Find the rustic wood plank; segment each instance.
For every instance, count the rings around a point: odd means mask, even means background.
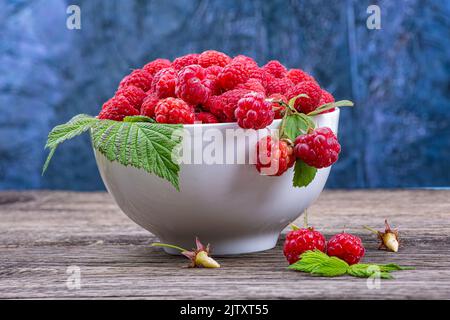
[[[170,299],[180,298],[241,299],[251,298],[262,299],[355,298],[450,299],[450,190],[403,190],[393,191],[375,190],[371,191],[326,191],[309,211],[310,223],[321,229],[328,236],[345,229],[362,237],[367,249],[365,261],[380,263],[391,262],[416,266],[417,270],[395,273],[396,280],[382,281],[383,296],[377,289],[368,289],[365,279],[346,277],[326,279],[286,270],[286,264],[281,250],[283,235],[275,249],[265,252],[219,259],[223,267],[215,270],[185,268],[187,260],[167,255],[160,250],[149,246],[155,240],[153,236],[129,220],[116,206],[107,193],[46,192],[0,192],[0,298],[147,298]],[[377,242],[375,238],[360,228],[364,223],[380,228],[385,217],[391,220],[393,225],[400,224],[403,246],[398,254],[376,250]],[[66,285],[68,266],[79,266],[81,271],[81,290],[69,290]]]

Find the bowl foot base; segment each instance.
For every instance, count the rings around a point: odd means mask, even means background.
[[[279,235],[278,231],[277,233],[272,233],[260,235],[254,235],[246,237],[225,239],[215,239],[212,237],[199,237],[203,244],[210,243],[213,256],[235,255],[263,251],[271,249],[276,245]],[[168,237],[160,239],[162,243],[174,244],[186,249],[192,249],[195,245],[191,239],[183,239],[175,237],[171,238]],[[181,253],[177,250],[169,248],[164,248],[164,251],[169,254],[176,255]]]

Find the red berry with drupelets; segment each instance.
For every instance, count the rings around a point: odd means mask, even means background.
[[[295,157],[293,153],[293,149],[289,142],[271,136],[267,136],[258,141],[257,146],[257,159],[256,168],[262,175],[275,176],[280,176],[295,164]]]
[[[306,228],[297,228],[289,232],[286,236],[283,251],[286,258],[290,264],[297,262],[302,254],[306,251],[311,250],[319,250],[324,252],[326,247],[326,241],[324,236],[319,231],[315,231],[313,227],[308,227]]]
[[[266,127],[272,123],[275,115],[272,107],[271,103],[266,100],[264,94],[260,93],[253,92],[246,95],[238,101],[237,107],[235,111],[235,116],[240,127],[246,129],[261,129]]]
[[[317,168],[322,168],[330,166],[337,161],[341,148],[336,136],[329,127],[322,127],[313,130],[307,134],[298,136],[295,141],[295,146],[294,148],[295,156],[303,161],[308,165]]]
[[[364,255],[365,251],[364,247],[360,238],[351,234],[343,232],[335,235],[328,241],[327,246],[327,254],[330,256],[335,256],[345,261],[350,265],[358,263]]]

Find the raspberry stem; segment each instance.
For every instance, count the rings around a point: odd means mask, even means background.
[[[175,245],[166,244],[162,243],[152,243],[151,246],[160,247],[165,247],[175,249],[180,251],[182,252],[187,251],[189,251],[185,249]]]

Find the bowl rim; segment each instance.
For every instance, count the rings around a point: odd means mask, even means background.
[[[187,124],[183,124],[183,127],[189,129],[187,128],[206,127],[218,127],[216,128],[235,126],[235,127],[239,127],[237,122],[224,122],[220,123],[201,123]],[[330,112],[320,114],[312,116],[310,116],[314,119],[318,117],[331,117],[335,115],[336,113],[340,113],[339,107],[335,107],[335,110]],[[281,123],[282,119],[274,119],[271,125],[277,125],[275,124]]]

